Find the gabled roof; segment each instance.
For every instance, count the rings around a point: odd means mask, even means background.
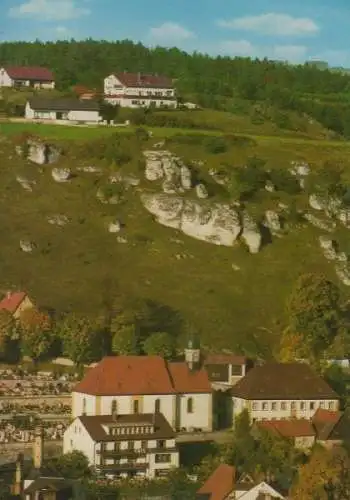
[[[250,400],[255,399],[259,400],[264,399],[291,400],[314,399],[338,399],[339,397],[323,379],[319,376],[305,363],[268,363],[252,368],[232,389],[232,396]]]
[[[220,464],[203,485],[197,492],[196,500],[207,498],[209,500],[225,500],[229,494],[233,491],[235,482],[235,475],[236,473],[235,468],[226,464]]]
[[[204,369],[190,371],[186,363],[168,363],[159,356],[109,356],[104,358],[94,367],[89,370],[81,382],[76,385],[74,392],[103,396],[161,394],[192,393],[212,393],[207,373]]]
[[[212,391],[207,371],[203,368],[196,370],[190,370],[186,362],[174,362],[168,364],[169,371],[171,376],[174,388],[177,393],[211,393]]]
[[[122,72],[117,73],[113,73],[116,78],[126,87],[138,87],[161,88],[173,88],[173,84],[172,79],[166,76],[160,75],[136,73]]]
[[[82,380],[74,389],[74,391],[87,394],[104,396],[123,395],[168,394],[174,394],[175,392],[167,367],[166,363],[160,356],[106,356],[95,367],[90,369]]]
[[[13,314],[15,312],[26,297],[27,296],[25,292],[14,292],[6,295],[0,302],[0,310],[6,310]]]
[[[261,421],[257,422],[258,429],[259,428],[274,432],[285,438],[308,437],[313,437],[316,433],[314,428],[310,420],[302,419],[292,419],[288,420],[277,420]]]
[[[141,427],[142,424],[154,425],[154,432],[150,433],[142,433],[128,434],[127,439],[133,441],[144,440],[171,439],[175,438],[175,433],[166,419],[161,413],[154,414],[139,414],[119,415],[114,418],[112,415],[92,416],[81,416],[76,419],[80,420],[94,442],[109,441],[125,441],[126,438],[124,434],[113,434],[112,436],[108,434],[103,426],[115,424],[116,425],[137,426]]]
[[[57,477],[39,477],[33,481],[24,491],[25,494],[28,494],[43,490],[48,491],[57,492],[67,490],[72,488],[72,482],[62,477],[61,478]]]
[[[54,81],[54,76],[51,70],[47,68],[41,67],[19,66],[5,66],[4,68],[11,79],[27,80],[50,81]]]
[[[98,102],[93,100],[80,100],[76,98],[58,98],[54,99],[37,97],[31,99],[28,101],[30,106],[33,110],[42,111],[70,111],[74,110],[89,111],[99,111],[100,107]]]
[[[312,422],[316,430],[317,438],[321,441],[334,440],[339,441],[350,440],[350,411],[347,409],[343,412],[318,409],[313,417]]]

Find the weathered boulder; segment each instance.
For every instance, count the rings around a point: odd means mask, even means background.
[[[77,170],[80,171],[87,173],[95,173],[100,174],[102,173],[102,169],[98,167],[92,166],[91,165],[89,166],[78,167]]]
[[[337,258],[337,245],[335,241],[325,236],[320,236],[319,239],[319,243],[325,257],[329,260],[336,260]]]
[[[265,218],[264,225],[270,230],[271,234],[276,235],[277,235],[281,232],[282,228],[281,221],[279,216],[277,212],[271,210],[267,210],[265,213]]]
[[[124,176],[121,172],[117,172],[111,175],[110,174],[109,180],[112,184],[115,183],[120,183],[124,184],[125,187],[135,187],[139,185],[140,183],[140,179],[132,175],[128,175]]]
[[[71,170],[68,168],[60,168],[54,167],[56,168],[53,168],[51,173],[53,178],[56,182],[62,183],[67,182],[70,180],[71,176]]]
[[[47,164],[51,164],[57,162],[61,154],[60,150],[56,147],[50,144],[43,142],[38,139],[28,138],[23,146],[16,146],[16,153],[22,156],[25,155],[27,159],[34,163],[41,165]]]
[[[121,224],[119,220],[115,220],[115,221],[109,223],[108,227],[108,231],[111,233],[117,233],[121,231]]]
[[[30,180],[22,176],[17,175],[16,178],[17,182],[27,191],[32,192],[33,190],[33,185],[37,184],[36,183],[34,180]]]
[[[306,213],[305,215],[304,213],[304,218],[311,224],[316,227],[325,231],[330,232],[334,231],[336,224],[334,221],[325,220],[321,219],[310,213]]]
[[[217,184],[222,185],[223,185],[227,184],[228,180],[228,179],[225,173],[224,172],[220,172],[214,169],[210,169],[209,172],[209,174]]]
[[[251,217],[248,213],[244,212],[242,221],[243,225],[243,231],[241,236],[248,248],[250,253],[254,254],[259,252],[261,248],[262,244],[262,236],[257,224]]]
[[[203,183],[199,183],[198,185],[197,183],[195,190],[196,190],[196,194],[199,199],[204,199],[208,198],[208,192],[205,185]]]
[[[167,179],[163,181],[162,185],[162,189],[164,193],[169,194],[175,194],[176,192],[176,186],[172,180],[167,180]]]
[[[36,244],[33,242],[29,240],[20,240],[20,247],[23,252],[28,253],[32,252],[36,247]]]
[[[343,208],[339,210],[337,216],[338,220],[345,226],[348,228],[350,227],[350,209],[348,208]]]
[[[347,286],[350,286],[350,270],[347,264],[343,263],[337,263],[335,266],[335,270],[336,274],[342,283]]]
[[[314,209],[314,210],[321,211],[326,209],[327,205],[325,201],[320,196],[315,194],[311,194],[309,197],[309,203],[310,207]]]
[[[163,170],[166,180],[170,181],[174,181],[178,179],[180,175],[180,169],[176,162],[176,160],[172,157],[167,156],[162,158],[162,166]]]
[[[276,188],[275,187],[275,186],[271,181],[267,181],[265,185],[265,190],[269,192],[274,192]]]
[[[187,166],[183,165],[180,168],[180,172],[181,184],[183,188],[183,189],[188,190],[192,188],[192,178],[191,171]]]
[[[70,221],[69,217],[63,214],[55,214],[53,215],[48,217],[47,219],[49,224],[54,225],[61,227],[62,227],[69,223]]]
[[[292,167],[290,171],[293,175],[304,177],[310,174],[310,167],[307,163],[303,162],[300,163],[295,161],[291,163],[292,165]]]
[[[146,161],[145,176],[147,180],[151,181],[155,181],[159,180],[163,178],[164,174],[162,166],[162,161],[159,159],[147,159]]]
[[[157,221],[161,224],[170,227],[181,230],[184,234],[200,240],[209,242],[217,245],[232,246],[236,241],[241,231],[239,216],[235,210],[230,206],[225,204],[219,204],[211,205],[207,203],[199,204],[198,202],[190,200],[185,200],[177,196],[171,196],[163,194],[143,194],[141,199],[146,209],[155,216]]]

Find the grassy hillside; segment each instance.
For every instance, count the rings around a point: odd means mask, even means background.
[[[107,128],[99,129],[8,123],[0,125],[0,182],[2,187],[0,201],[0,228],[2,237],[0,248],[0,288],[19,287],[26,289],[38,303],[59,310],[71,309],[96,314],[120,294],[150,299],[169,308],[200,330],[204,343],[211,346],[240,350],[250,353],[271,352],[271,347],[278,341],[283,323],[285,299],[299,274],[308,271],[323,271],[337,282],[334,271],[322,255],[317,239],[321,231],[307,224],[291,226],[283,237],[275,238],[256,255],[252,255],[240,244],[233,248],[225,248],[198,241],[156,223],[141,205],[140,192],[156,189],[145,181],[142,165],[142,151],[162,139],[167,140],[164,147],[181,156],[186,161],[203,160],[200,176],[209,183],[208,171],[226,164],[232,169],[240,167],[253,155],[266,160],[266,168],[288,169],[292,160],[305,160],[316,170],[324,161],[343,166],[345,177],[350,177],[349,160],[350,142],[327,139],[327,132],[315,124],[307,133],[278,132],[268,125],[254,126],[249,120],[228,114],[203,111],[197,113],[198,126],[206,120],[220,125],[220,131],[153,128],[153,137],[144,143],[138,140],[132,130]],[[60,145],[65,151],[57,166],[69,166],[77,175],[70,183],[57,184],[51,177],[51,166],[39,167],[17,156],[14,151],[14,137],[24,131],[30,131]],[[109,174],[120,169],[125,173],[132,173],[142,179],[141,184],[123,193],[123,202],[118,205],[103,205],[96,197],[97,188],[106,185]],[[269,193],[263,191],[249,202],[249,209],[256,214],[283,203],[306,207],[307,199],[304,193],[294,196],[281,192]],[[97,157],[94,140],[99,137],[112,141],[119,135],[130,157],[125,163],[115,164]],[[248,139],[245,143],[232,142],[224,153],[210,154],[205,142],[209,137],[240,133]],[[127,238],[127,243],[118,242],[116,235],[108,232],[105,225],[116,217],[126,225],[121,234]],[[50,225],[46,218],[57,213],[68,215],[72,222],[61,228]],[[28,255],[20,250],[19,240],[27,238],[36,242],[38,248]],[[16,180],[16,174],[36,181],[32,192],[26,192]],[[76,169],[83,165],[96,165],[103,169],[103,175],[82,172]],[[339,229],[339,237],[345,247],[349,243],[348,230]],[[223,194],[219,190],[213,195],[218,201]]]

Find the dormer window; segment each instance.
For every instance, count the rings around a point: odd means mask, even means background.
[[[111,413],[112,415],[116,413],[117,413],[117,400],[113,399],[115,400],[112,400],[111,405]]]

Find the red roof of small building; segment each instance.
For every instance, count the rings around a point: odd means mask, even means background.
[[[261,421],[257,423],[258,427],[266,430],[278,433],[280,436],[288,438],[305,437],[315,436],[316,433],[311,421],[304,419],[293,419],[289,420],[277,420]]]
[[[135,87],[166,88],[173,88],[173,84],[172,79],[166,76],[149,74],[135,73],[121,72],[119,73],[114,73],[114,75],[124,86],[129,87]]]
[[[204,369],[190,371],[186,363],[168,363],[162,358],[158,356],[109,356],[104,358],[94,367],[89,369],[83,380],[76,385],[73,391],[87,394],[104,396],[113,395],[170,394],[183,393],[211,393],[211,388],[207,374]]]
[[[211,386],[209,379],[207,371],[203,368],[196,370],[190,370],[186,362],[177,362],[175,363],[169,363],[168,366],[169,370],[173,383],[174,388],[177,393],[212,393]]]
[[[26,296],[26,292],[15,292],[7,294],[7,296],[0,301],[0,310],[6,310],[13,314],[18,308]]]
[[[340,418],[342,414],[342,412],[329,410],[318,408],[313,417],[313,422],[333,423],[337,423]]]
[[[54,76],[52,72],[47,68],[41,67],[19,66],[8,66],[4,68],[9,76],[13,79],[26,80],[49,81],[54,81]]]
[[[202,495],[204,496],[207,495],[209,500],[225,500],[232,491],[233,491],[235,482],[235,468],[226,464],[220,464],[216,470],[212,474],[203,485],[197,492],[198,498]]]

